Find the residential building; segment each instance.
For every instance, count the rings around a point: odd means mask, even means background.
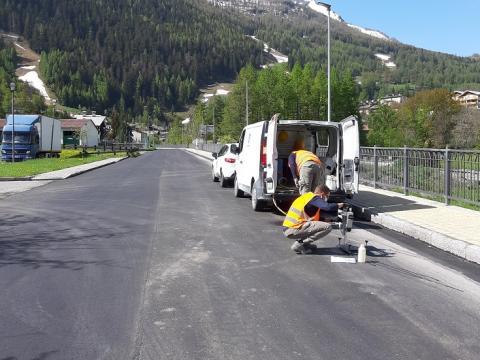
[[[106,116],[101,115],[97,115],[95,111],[94,112],[93,110],[91,115],[87,115],[85,112],[81,114],[77,115],[73,115],[73,118],[79,120],[91,120],[97,129],[99,136],[99,140],[103,140],[107,132]]]
[[[480,109],[480,91],[464,90],[466,91],[454,91],[454,94],[453,99],[458,102],[463,106],[468,107],[474,107],[478,109]]]
[[[393,94],[391,95],[382,97],[379,100],[380,105],[394,105],[403,103],[406,99],[406,97],[400,94],[395,95]]]
[[[89,119],[64,119],[61,126],[62,134],[62,145],[75,145],[91,147],[98,145],[99,135],[96,127],[94,123]]]

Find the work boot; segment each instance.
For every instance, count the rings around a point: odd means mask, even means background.
[[[292,250],[298,254],[301,254],[303,252],[304,248],[303,243],[297,242],[299,241],[296,241],[292,244],[291,249]]]
[[[291,250],[298,254],[311,254],[312,252],[312,248],[308,244],[300,243],[297,240],[293,245],[292,243]]]

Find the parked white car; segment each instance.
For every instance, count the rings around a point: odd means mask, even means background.
[[[223,187],[232,182],[235,175],[235,168],[237,159],[236,150],[239,144],[235,143],[226,144],[222,147],[218,153],[214,152],[212,154],[213,159],[212,162],[212,180],[216,182],[220,181],[220,185]]]
[[[302,120],[280,120],[276,114],[270,121],[260,121],[247,126],[242,131],[236,153],[238,157],[234,182],[234,193],[237,198],[246,195],[251,196],[252,208],[257,211],[272,203],[275,196],[275,201],[287,201],[295,199],[298,195],[288,164],[288,157],[294,148],[295,141],[301,140],[306,149],[318,155],[324,164],[326,172],[326,183],[331,190],[331,197],[341,202],[347,197],[351,197],[358,192],[359,146],[359,137],[358,120],[353,115],[339,122],[333,122]]]

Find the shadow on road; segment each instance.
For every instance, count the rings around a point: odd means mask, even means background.
[[[50,356],[55,354],[59,352],[57,351],[50,351],[48,352],[44,352],[33,358],[30,360],[46,360],[51,357]],[[0,359],[1,360],[19,360],[19,358],[12,356],[11,356],[4,358]]]
[[[0,221],[0,268],[11,265],[18,265],[36,269],[43,267],[72,270],[76,271],[90,265],[126,267],[116,261],[101,257],[113,256],[110,250],[120,250],[127,245],[119,239],[126,238],[133,230],[117,226],[104,227],[98,219],[89,222],[85,219],[78,219],[72,222],[70,218],[64,216],[44,217],[19,214],[4,215]],[[75,224],[75,226],[66,224]]]

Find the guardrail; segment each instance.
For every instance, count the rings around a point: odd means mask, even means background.
[[[130,143],[110,142],[106,141],[94,146],[89,147],[82,145],[71,144],[62,146],[63,149],[71,149],[80,150],[84,152],[113,152],[113,153],[121,151],[135,151],[144,150],[144,143]]]
[[[397,148],[371,147],[361,147],[360,176],[361,183],[371,186],[401,191],[405,194],[412,192],[429,195],[436,199],[442,199],[447,205],[451,200],[455,200],[480,206],[480,151],[456,150],[449,149]]]
[[[201,150],[211,152],[218,152],[224,144],[218,144],[209,143],[205,144],[162,144],[157,146],[157,148],[189,148]]]

